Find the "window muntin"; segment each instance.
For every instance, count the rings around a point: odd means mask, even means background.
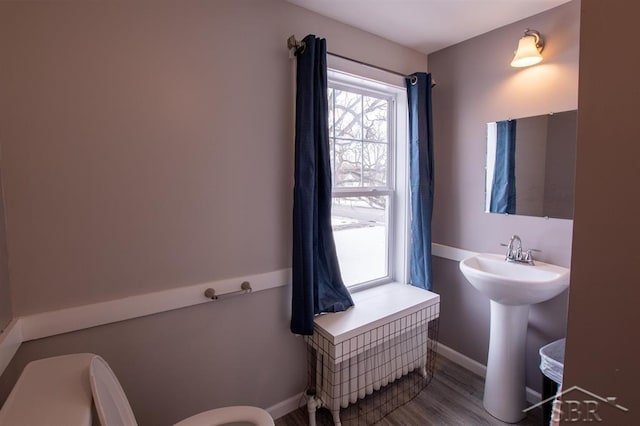
[[[393,98],[387,94],[374,94],[353,88],[346,89],[331,83],[328,92],[329,103],[329,132],[334,192],[339,192],[339,188],[376,188],[391,189],[390,174],[391,117],[390,112]]]

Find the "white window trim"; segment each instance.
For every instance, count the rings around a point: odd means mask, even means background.
[[[389,238],[387,255],[391,257],[388,261],[388,273],[387,277],[348,287],[349,291],[353,293],[376,286],[392,282],[407,284],[409,280],[409,270],[408,265],[410,216],[409,205],[409,170],[408,147],[408,111],[406,90],[403,79],[399,77],[387,77],[384,82],[377,81],[368,76],[366,67],[361,67],[363,72],[361,77],[351,73],[333,69],[328,69],[328,80],[335,84],[357,92],[359,88],[387,97],[392,94],[392,105],[390,119],[395,125],[395,135],[390,135],[392,146],[390,154],[392,158],[389,164],[388,186],[390,190],[389,202],[391,206],[389,221]],[[341,188],[339,192],[344,194],[348,193],[358,195],[360,188],[346,189]],[[389,192],[380,188],[381,195]],[[389,83],[392,79],[395,84]]]
[[[485,212],[490,212],[491,198],[495,169],[495,165],[497,145],[497,122],[492,122],[487,124],[487,146],[486,157],[485,180]]]

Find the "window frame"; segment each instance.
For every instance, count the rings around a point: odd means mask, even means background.
[[[387,248],[385,256],[387,274],[383,277],[369,281],[348,286],[351,293],[391,282],[408,283],[408,253],[409,217],[408,135],[407,100],[404,79],[396,78],[397,84],[370,79],[365,76],[348,73],[332,68],[328,68],[328,87],[339,90],[344,90],[366,96],[388,99],[387,121],[387,178],[385,187],[336,187],[332,185],[332,199],[362,196],[387,196]],[[335,176],[335,162],[332,158],[332,176]],[[335,131],[329,137],[336,140]]]

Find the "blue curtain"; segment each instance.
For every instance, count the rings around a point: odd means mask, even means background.
[[[296,105],[293,228],[292,295],[291,331],[296,334],[312,335],[314,315],[324,312],[336,312],[345,310],[354,304],[342,280],[338,262],[331,224],[332,191],[329,154],[326,43],[325,39],[319,39],[309,34],[303,41],[305,46],[297,51],[297,80]]]
[[[409,149],[411,220],[411,249],[409,259],[411,285],[429,290],[432,286],[431,243],[431,228],[433,205],[433,134],[431,97],[432,83],[431,74],[423,73],[416,73],[411,78],[407,78],[407,90],[409,109]]]
[[[516,120],[497,121],[496,157],[493,182],[491,195],[490,212],[516,214],[516,190],[515,167],[515,158]]]

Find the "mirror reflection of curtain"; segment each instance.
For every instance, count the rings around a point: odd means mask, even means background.
[[[516,214],[516,183],[515,178],[516,120],[497,121],[496,154],[491,197],[490,211],[494,213],[501,213]]]
[[[304,40],[305,47],[297,51],[296,92],[295,162],[294,179],[292,289],[291,331],[296,334],[313,335],[314,315],[324,312],[339,312],[353,306],[353,301],[341,277],[331,223],[331,178],[329,154],[326,41],[309,34]]]

